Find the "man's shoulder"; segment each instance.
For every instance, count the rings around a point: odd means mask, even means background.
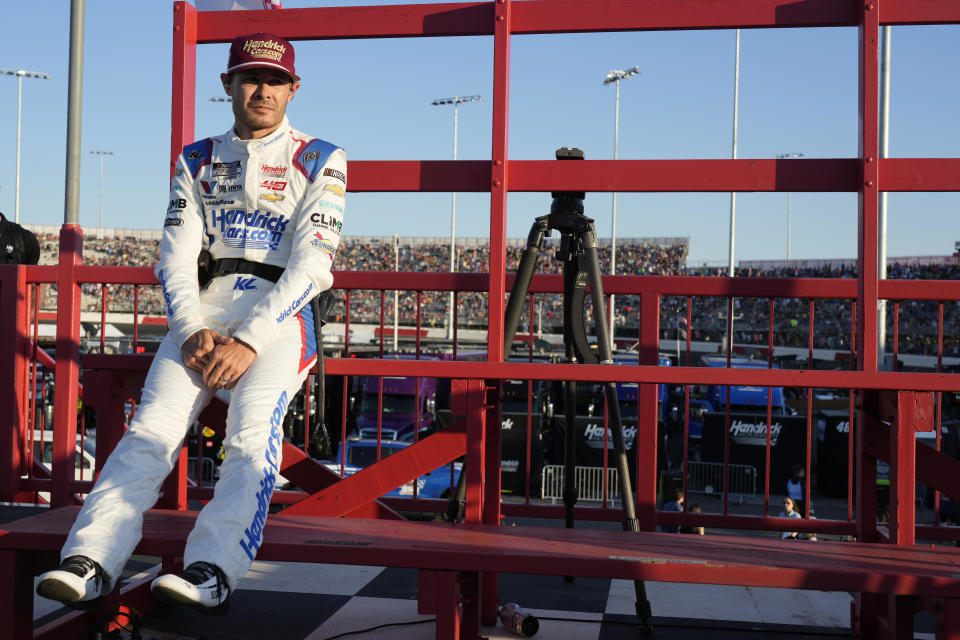
[[[192,176],[196,178],[201,168],[205,165],[210,163],[213,150],[213,143],[221,141],[217,138],[212,137],[208,137],[191,143],[183,147],[182,155]]]
[[[324,165],[328,162],[332,155],[341,148],[335,144],[322,139],[305,134],[292,128],[291,133],[293,141],[299,144],[294,153],[292,159],[294,167],[302,173],[311,183],[316,179]]]

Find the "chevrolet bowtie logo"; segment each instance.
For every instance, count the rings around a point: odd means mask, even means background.
[[[263,194],[258,197],[262,199],[273,202],[277,201],[281,201],[284,199],[284,195],[281,195],[269,193],[267,194]]]

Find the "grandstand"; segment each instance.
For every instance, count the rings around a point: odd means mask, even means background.
[[[337,258],[337,269],[343,271],[393,271],[398,258],[400,272],[445,272],[449,270],[449,238],[399,237],[397,256],[392,236],[344,236]],[[625,238],[617,240],[618,275],[669,275],[726,276],[726,269],[688,266],[689,237]],[[91,264],[153,267],[159,256],[160,230],[87,229],[84,238],[84,261]],[[899,306],[899,331],[893,332],[893,314],[888,315],[888,349],[892,351],[894,335],[898,336],[899,353],[918,357],[937,354],[939,304],[931,301],[903,301]],[[851,259],[809,261],[741,261],[736,277],[795,278],[856,278],[856,263]],[[851,308],[845,300],[818,300],[814,305],[814,349],[850,351]],[[779,298],[774,301],[774,346],[786,348],[806,346],[810,331],[808,302],[792,298]],[[761,347],[768,345],[769,310],[767,299],[741,298],[734,299],[734,344]],[[695,297],[691,302],[690,340],[701,343],[721,343],[726,333],[726,297]],[[911,258],[891,258],[887,274],[890,279],[960,280],[957,256],[924,256]],[[101,312],[101,299],[106,299],[108,313],[133,313],[133,285],[83,285],[83,312]],[[661,302],[660,339],[675,340],[686,335],[687,298],[666,295]],[[489,255],[487,238],[461,238],[457,240],[457,271],[472,273],[489,271]],[[483,329],[486,325],[486,293],[458,293],[458,329]],[[562,300],[559,295],[547,294],[536,297],[534,322],[538,332],[551,334],[562,331]],[[424,291],[419,295],[423,328],[445,327],[448,315],[448,294],[440,291]],[[351,324],[380,323],[380,292],[359,290],[351,292]],[[638,335],[638,297],[628,295],[615,296],[617,336],[628,340]],[[41,264],[55,264],[58,259],[58,227],[33,226],[41,245]],[[138,295],[140,316],[164,316],[159,287],[140,287]],[[404,290],[399,296],[398,322],[406,327],[416,325],[417,292]],[[538,265],[538,273],[561,273],[561,265],[553,256],[559,243],[546,239]],[[516,270],[526,240],[517,237],[507,242],[507,270]],[[960,358],[960,336],[943,335],[943,357]],[[955,326],[960,318],[960,307],[953,302],[943,308],[944,326]],[[609,240],[599,239],[601,271],[609,273]],[[345,300],[341,291],[330,315],[333,322],[343,321]],[[47,287],[41,310],[56,310],[56,287]],[[393,320],[393,296],[386,296],[384,313]],[[520,327],[529,327],[529,315],[523,314]]]

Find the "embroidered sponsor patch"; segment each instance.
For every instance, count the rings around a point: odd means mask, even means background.
[[[282,443],[282,425],[288,404],[288,397],[286,391],[280,393],[277,403],[271,414],[270,421],[270,433],[264,455],[266,463],[263,469],[263,476],[260,480],[258,489],[254,494],[257,506],[250,524],[244,531],[244,537],[239,540],[239,544],[252,562],[261,544],[263,530],[269,509],[271,496],[276,483],[277,476],[279,472],[280,454]]]
[[[269,249],[276,250],[284,233],[289,220],[283,215],[273,215],[268,212],[257,210],[250,212],[240,209],[213,209],[211,223],[213,227],[219,227],[221,234],[221,241],[225,246],[234,248]]]
[[[342,226],[342,222],[334,217],[319,213],[315,213],[310,216],[310,219],[314,226],[323,228],[338,235],[341,233]]]
[[[307,297],[313,289],[313,283],[310,283],[303,293],[286,308],[281,313],[276,320],[277,324],[281,323],[303,304]]]
[[[265,180],[261,183],[260,188],[272,190],[277,191],[281,191],[286,189],[287,183],[286,181]]]
[[[287,170],[287,166],[274,166],[263,164],[260,170],[262,175],[282,178],[285,177]]]
[[[328,257],[332,259],[337,247],[324,238],[322,234],[318,232],[311,241],[311,245],[325,253]]]
[[[335,203],[324,201],[319,201],[316,205],[322,208],[335,210],[342,215],[344,211],[343,207],[340,205]]]
[[[241,161],[239,160],[233,162],[219,163],[213,163],[212,168],[212,176],[219,177],[234,178],[239,176],[241,171]]]
[[[255,284],[255,278],[253,277],[245,278],[241,276],[237,276],[235,284],[233,288],[235,290],[254,290],[257,288]]]
[[[266,200],[271,202],[282,201],[285,196],[283,195],[271,193],[261,194],[258,199]]]
[[[325,168],[322,174],[323,176],[336,178],[345,184],[346,180],[345,174],[337,170],[330,168]]]
[[[343,197],[345,194],[344,189],[338,185],[332,184],[324,184],[324,190],[331,192],[339,196]]]

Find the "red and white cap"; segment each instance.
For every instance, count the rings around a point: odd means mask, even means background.
[[[261,32],[253,34],[239,36],[232,42],[229,55],[227,73],[250,68],[271,68],[283,71],[292,77],[294,81],[299,81],[300,77],[296,74],[294,65],[295,59],[294,48],[287,40],[271,34]]]

